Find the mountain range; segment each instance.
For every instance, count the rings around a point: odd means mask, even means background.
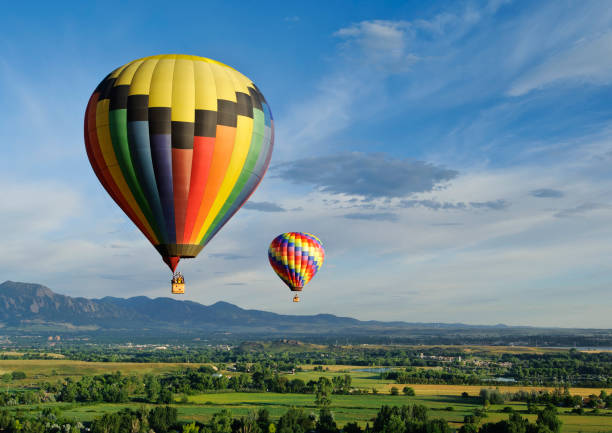
[[[142,296],[127,298],[106,297],[99,299],[91,299],[61,295],[44,286],[37,284],[6,281],[0,285],[0,333],[42,333],[59,331],[77,333],[147,333],[156,334],[205,335],[222,334],[295,337],[306,336],[318,338],[345,336],[358,336],[360,340],[378,341],[382,339],[415,343],[444,344],[471,343],[488,344],[517,342],[530,344],[530,339],[545,337],[559,345],[585,338],[594,345],[610,344],[610,330],[582,330],[497,326],[483,326],[456,324],[367,321],[327,314],[307,315],[284,315],[258,310],[247,310],[226,302],[218,302],[208,306],[187,300],[179,300],[163,297],[153,299]]]

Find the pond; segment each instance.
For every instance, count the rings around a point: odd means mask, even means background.
[[[351,371],[359,372],[363,372],[380,373],[384,372],[393,371],[393,368],[387,367],[381,367],[377,368],[369,368],[355,369]]]
[[[512,383],[516,382],[516,379],[512,378],[500,377],[495,377],[497,378],[492,378],[482,379],[486,381],[497,382],[508,383]]]

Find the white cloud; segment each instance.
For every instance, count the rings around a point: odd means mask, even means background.
[[[364,63],[377,69],[387,72],[399,72],[407,70],[418,58],[408,50],[408,34],[411,30],[410,23],[403,21],[395,21],[375,20],[373,21],[363,21],[337,31],[334,35],[345,40],[343,50],[346,57],[353,61]]]

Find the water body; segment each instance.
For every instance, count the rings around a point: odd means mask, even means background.
[[[494,378],[490,378],[484,379],[482,380],[494,382],[508,383],[512,383],[516,382],[516,379],[512,378],[498,377]]]
[[[361,372],[381,373],[384,372],[392,371],[395,369],[387,367],[382,367],[380,368],[365,368],[352,370],[352,371]]]

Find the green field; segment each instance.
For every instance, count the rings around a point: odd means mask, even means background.
[[[454,385],[412,385],[417,395],[413,397],[389,395],[390,386],[396,386],[401,390],[404,385],[397,385],[388,380],[380,380],[378,373],[354,371],[364,367],[329,365],[329,371],[303,371],[286,377],[291,379],[316,380],[321,376],[330,377],[350,373],[353,387],[370,390],[375,387],[381,393],[362,395],[333,395],[331,408],[339,425],[354,421],[364,425],[374,417],[381,405],[423,404],[428,407],[430,418],[445,418],[453,428],[458,428],[466,415],[481,407],[480,400],[477,396],[481,386]],[[220,392],[185,396],[175,395],[176,406],[181,421],[206,421],[215,413],[226,407],[236,416],[245,415],[250,411],[266,407],[274,418],[278,418],[292,406],[301,407],[308,412],[317,412],[312,394],[291,394],[232,392]],[[196,368],[201,364],[146,363],[148,364],[72,361],[60,359],[56,360],[0,360],[0,372],[25,371],[28,377],[12,383],[10,387],[23,388],[35,388],[42,381],[54,382],[69,377],[77,379],[81,376],[109,373],[119,371],[124,375],[152,373],[162,374],[186,367]],[[60,407],[65,415],[81,421],[89,421],[105,413],[114,412],[126,407],[136,409],[144,404],[136,402],[122,404],[94,403],[49,403],[32,406],[12,407],[32,412],[36,412],[49,405]],[[612,411],[601,410],[601,415],[575,415],[564,413],[570,409],[560,409],[564,432],[612,432]],[[526,404],[509,402],[503,405],[491,406],[484,422],[504,420],[509,416],[501,411],[508,405],[534,422],[536,415],[526,415]],[[599,389],[577,388],[571,390],[573,394],[588,395],[594,393],[599,394]],[[524,389],[528,387],[499,387],[502,391]],[[460,396],[463,391],[467,391],[472,398],[464,398]],[[186,397],[187,403],[177,404]]]
[[[331,408],[339,425],[356,420],[362,425],[371,420],[381,405],[425,404],[428,408],[430,417],[446,419],[451,427],[458,428],[465,415],[472,413],[475,408],[481,407],[475,399],[471,402],[459,397],[447,396],[413,396],[369,395],[333,395]],[[317,413],[313,395],[264,393],[236,393],[230,392],[193,395],[188,397],[189,403],[173,405],[178,409],[180,421],[207,421],[215,413],[226,407],[236,416],[245,415],[252,410],[267,408],[274,419],[278,418],[292,406],[301,407],[308,412]],[[581,416],[562,413],[560,417],[563,422],[563,432],[571,433],[584,432],[612,432],[612,412],[605,415],[585,415]],[[127,407],[134,409],[144,405],[140,403],[116,404],[79,404],[55,403],[50,405],[60,407],[65,415],[81,421],[89,421],[105,413],[114,412]],[[509,406],[534,422],[537,415],[526,414],[526,405],[519,403],[507,403],[503,405],[490,406],[485,422],[492,422],[507,419],[507,414],[500,411],[505,407]],[[43,405],[23,407],[24,410],[38,411]],[[453,412],[445,409],[449,407],[453,407]]]

